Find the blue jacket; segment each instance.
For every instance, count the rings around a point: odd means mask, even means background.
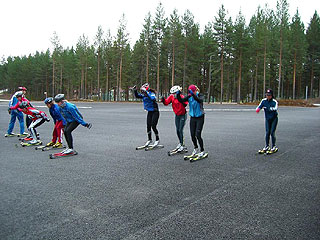
[[[180,91],[177,95],[177,99],[182,103],[186,101],[190,102],[189,103],[189,115],[192,117],[201,117],[204,115],[203,100],[204,102],[203,95],[198,93],[197,93],[194,95],[189,95],[184,98],[181,98]]]
[[[265,99],[262,99],[258,107],[256,108],[262,109],[263,107],[265,114],[265,119],[268,120],[276,118],[278,115],[278,111],[277,113],[278,107],[278,102],[274,99],[273,98],[269,101],[267,98],[263,98]]]
[[[57,104],[53,104],[49,110],[51,116],[55,124],[57,120],[58,121],[62,121],[64,126],[66,125],[66,121],[63,117],[60,111],[60,109],[58,105]]]
[[[16,96],[17,91],[15,94],[13,94],[9,102],[9,108],[12,107],[16,106],[19,101]],[[19,111],[15,109],[16,110],[11,110],[12,114],[14,113],[12,112],[19,113]]]
[[[60,111],[65,120],[69,123],[72,122],[76,121],[80,124],[84,126],[87,124],[83,119],[82,115],[81,114],[75,105],[71,103],[67,102],[66,101],[64,106],[60,106]]]
[[[145,110],[150,111],[159,111],[157,102],[156,101],[156,96],[154,92],[148,91],[147,90],[146,95],[140,94],[139,94],[136,89],[134,92],[136,98],[138,98],[143,99],[144,107]]]

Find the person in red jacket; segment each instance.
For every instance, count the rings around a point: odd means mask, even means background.
[[[182,152],[182,151],[186,152],[187,150],[184,143],[184,135],[183,133],[185,124],[187,119],[186,108],[188,102],[184,102],[184,103],[179,102],[176,96],[176,93],[181,91],[183,89],[179,86],[173,86],[170,90],[171,95],[166,99],[163,96],[161,100],[165,106],[169,105],[170,103],[172,104],[172,108],[175,114],[175,120],[176,132],[179,140],[179,144],[177,146],[173,151]]]
[[[41,141],[37,140],[37,135],[36,128],[43,124],[45,121],[49,122],[50,120],[47,116],[45,112],[38,110],[32,107],[25,101],[24,101],[20,103],[19,106],[18,110],[22,112],[28,116],[32,121],[28,129],[30,132],[33,139],[28,144],[35,145],[41,144]]]

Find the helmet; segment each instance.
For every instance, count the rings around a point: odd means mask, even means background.
[[[58,103],[59,102],[60,102],[65,99],[64,96],[64,94],[59,94],[55,96],[54,101]]]
[[[143,84],[141,88],[140,89],[140,90],[145,91],[147,91],[149,89],[149,85],[150,84],[147,83]]]
[[[268,97],[268,95],[273,97],[273,90],[269,88],[269,89],[266,90],[266,94]]]
[[[44,102],[45,104],[49,104],[53,102],[53,98],[51,97],[49,97],[45,99]]]
[[[18,87],[18,90],[21,91],[27,91],[27,88],[23,87]]]
[[[23,101],[19,104],[19,108],[23,108],[22,109],[27,107],[28,106],[28,102],[27,101]]]
[[[174,86],[170,89],[170,93],[173,94],[177,92],[182,90],[182,88],[180,86],[176,85]]]
[[[22,97],[23,96],[23,92],[22,91],[18,91],[15,96],[18,97]]]
[[[192,92],[196,92],[198,88],[197,87],[196,85],[190,85],[188,88],[188,90],[191,90]]]

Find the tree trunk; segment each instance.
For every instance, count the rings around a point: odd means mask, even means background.
[[[55,60],[53,57],[53,68],[52,83],[52,96],[55,96]]]
[[[98,50],[98,60],[97,69],[98,67],[97,72],[98,70],[97,76],[98,94],[98,100],[100,100],[100,50]]]
[[[82,63],[81,73],[81,77],[80,90],[80,98],[83,98],[84,92],[84,81],[85,75],[84,77],[85,73],[84,66]]]
[[[293,74],[293,87],[292,98],[295,99],[296,85],[296,51],[295,51],[294,55],[294,59]]]
[[[63,74],[62,65],[60,68],[60,92],[63,92],[63,88],[62,90],[63,86]]]
[[[147,49],[146,64],[146,81],[148,84],[149,81],[149,77],[148,79],[149,75],[149,50],[147,45]]]
[[[255,102],[257,99],[258,83],[258,63],[259,65],[258,51],[256,54],[256,64],[255,79],[255,83],[254,94],[254,98],[253,98]]]
[[[159,98],[160,82],[160,48],[158,48],[157,64],[157,86],[158,100]]]
[[[223,55],[224,50],[224,46],[222,46],[221,55],[221,62],[220,60],[221,67],[220,65],[221,69],[221,85],[220,92],[221,96],[220,97],[220,104],[222,104],[223,98],[223,84],[224,68],[224,53]]]
[[[175,65],[175,45],[173,40],[172,47],[172,73],[171,86],[174,86],[174,81]]]
[[[187,54],[187,43],[185,40],[185,45],[184,58],[184,62],[183,77],[183,81],[182,86],[183,90],[185,88],[186,76],[186,70]]]
[[[84,90],[84,94],[83,98],[86,99],[87,99],[88,95],[88,90],[87,92],[88,89],[87,80],[88,82],[87,77],[87,69],[88,71],[87,61],[85,64],[85,74],[84,78],[85,78]]]
[[[280,33],[280,47],[279,62],[279,72],[278,81],[279,79],[278,86],[278,96],[277,96],[280,100],[281,86],[281,78],[282,62],[282,47],[283,43],[282,36],[283,33],[281,28]]]
[[[106,75],[106,91],[105,91],[107,95],[106,98],[107,101],[109,101],[109,67],[107,64]]]
[[[263,94],[265,93],[266,89],[266,57],[267,53],[266,55],[267,49],[267,43],[265,38],[264,51],[264,70],[263,85]]]
[[[242,75],[241,77],[242,73],[242,51],[240,51],[239,65],[238,80],[238,86],[237,101],[238,105],[240,102],[241,96],[240,98],[241,90],[241,81]]]
[[[313,96],[313,88],[314,72],[314,58],[313,60],[314,53],[314,49],[313,52],[311,60],[312,61],[311,68],[311,72],[310,87],[310,92],[309,97],[312,98]]]
[[[121,100],[121,95],[120,91],[122,83],[122,65],[123,57],[121,52],[120,64],[120,68],[119,71],[120,69],[119,78],[119,87],[118,92],[119,90],[119,96],[118,94],[119,97],[120,102]]]

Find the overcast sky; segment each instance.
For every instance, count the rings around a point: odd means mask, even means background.
[[[153,17],[160,0],[154,0],[54,0],[2,0],[0,6],[0,57],[15,56],[19,56],[33,54],[37,51],[45,51],[52,46],[50,39],[55,30],[64,48],[68,47],[75,46],[80,36],[84,33],[89,39],[91,44],[97,31],[98,26],[101,25],[105,33],[109,28],[113,37],[115,35],[119,24],[120,17],[125,14],[131,45],[138,39],[146,16],[149,11]],[[202,30],[209,21],[213,21],[221,5],[224,4],[225,8],[234,21],[240,9],[248,22],[255,13],[259,5],[263,7],[267,3],[269,7],[275,10],[277,0],[183,0],[161,0],[166,16],[170,15],[175,7],[178,11],[178,15],[182,15],[188,8],[195,17],[195,22],[199,23]],[[288,0],[290,19],[298,9],[306,28],[316,9],[320,14],[320,0]]]

